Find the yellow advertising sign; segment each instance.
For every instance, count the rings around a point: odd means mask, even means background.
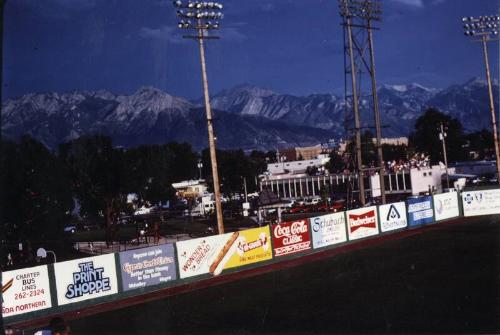
[[[239,235],[235,244],[236,246],[235,251],[223,269],[229,269],[272,259],[272,253],[270,231],[269,226],[241,231],[239,231]]]

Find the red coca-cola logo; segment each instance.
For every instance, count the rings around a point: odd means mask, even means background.
[[[305,219],[300,221],[292,222],[291,224],[285,225],[286,224],[277,225],[274,229],[274,236],[277,238],[289,237],[292,235],[299,235],[305,233],[307,233],[308,229]]]
[[[273,236],[275,255],[278,256],[282,256],[310,249],[311,247],[309,232],[309,228],[307,220],[297,220],[299,221],[288,222],[284,222],[273,227]]]
[[[349,214],[349,224],[351,233],[352,233],[356,231],[361,228],[372,228],[376,229],[376,223],[375,210],[371,210],[367,212],[362,214],[357,215],[355,214]]]

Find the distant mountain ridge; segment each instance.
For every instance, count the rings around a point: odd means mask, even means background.
[[[205,114],[201,100],[189,101],[183,98],[173,96],[156,88],[142,87],[132,95],[118,95],[108,91],[77,91],[65,93],[52,92],[27,94],[19,98],[5,101],[2,105],[2,134],[9,138],[16,138],[24,134],[29,134],[52,148],[63,142],[85,135],[94,134],[104,134],[112,137],[115,144],[127,147],[140,144],[163,143],[170,141],[187,141],[198,150],[207,146]],[[344,136],[345,103],[343,97],[330,94],[314,94],[303,97],[277,93],[271,90],[249,85],[240,85],[212,96],[211,101],[214,110],[216,135],[219,148],[266,149],[316,144],[331,138],[339,138]],[[489,109],[486,82],[474,78],[463,85],[454,85],[443,90],[427,88],[418,84],[400,85],[380,85],[378,91],[383,128],[383,136],[407,136],[413,128],[415,120],[429,107],[434,107],[460,120],[468,132],[490,127],[491,122]],[[371,101],[362,100],[361,107],[365,125],[372,124]],[[495,83],[496,103],[498,107],[498,83]]]
[[[384,136],[407,136],[413,129],[416,120],[428,107],[434,107],[445,113],[458,118],[468,132],[490,127],[489,106],[486,81],[475,78],[462,85],[454,85],[446,89],[427,88],[421,85],[414,83],[407,85],[381,85],[378,89],[379,103],[384,131]],[[332,131],[332,137],[344,136],[345,102],[343,97],[327,94],[314,94],[304,97],[300,97],[275,93],[269,90],[263,90],[267,94],[250,94],[256,91],[255,87],[247,85],[235,87],[231,90],[224,91],[212,97],[212,105],[223,110],[242,115],[256,115],[290,124],[298,124]],[[365,127],[373,125],[372,101],[363,99],[360,108]],[[495,100],[498,107],[498,82],[494,82]],[[472,123],[470,115],[475,115]]]

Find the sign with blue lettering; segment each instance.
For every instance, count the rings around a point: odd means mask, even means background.
[[[62,305],[114,294],[118,292],[114,253],[106,255],[79,259],[65,262],[55,263],[54,268],[56,280],[57,296],[58,304]]]
[[[469,216],[485,215],[500,214],[500,189],[488,189],[490,190],[471,191],[467,191],[462,193],[464,216],[468,217]]]
[[[174,254],[174,248],[173,244],[165,244],[147,248],[137,249],[120,253],[120,263],[123,287],[125,291],[168,282],[176,279],[176,264]]]
[[[347,241],[347,237],[346,224],[344,212],[336,213],[310,218],[310,222],[313,241],[313,248],[315,249],[327,246],[345,242]]]
[[[409,226],[415,226],[432,223],[434,222],[434,215],[432,201],[432,196],[425,196],[423,197],[415,198],[411,198],[407,200],[408,219]]]

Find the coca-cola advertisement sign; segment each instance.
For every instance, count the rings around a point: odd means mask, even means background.
[[[347,213],[348,223],[348,232],[349,240],[353,240],[370,236],[377,235],[378,233],[378,225],[377,210],[375,206],[348,211]]]
[[[284,222],[273,227],[273,237],[275,256],[283,256],[311,249],[311,243],[309,233],[309,226],[307,220],[301,220],[290,222]]]

